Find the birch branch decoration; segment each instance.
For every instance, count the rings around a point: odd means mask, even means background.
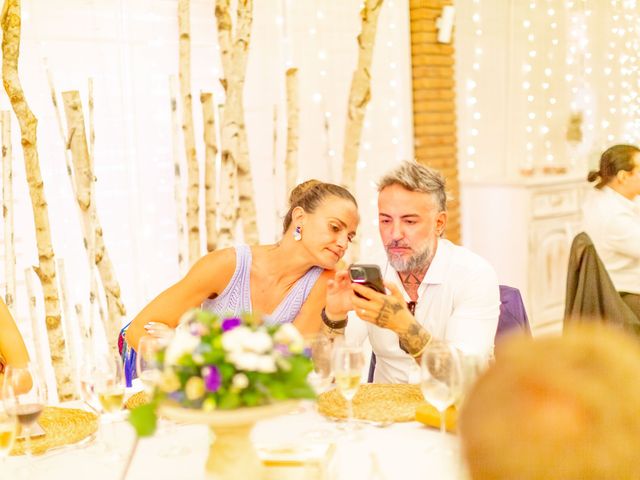
[[[88,82],[88,105],[89,127],[89,140],[88,151],[91,161],[91,168],[93,172],[95,153],[95,137],[94,114],[94,106],[93,83],[93,79],[89,77]]]
[[[255,197],[252,179],[248,142],[244,117],[243,94],[250,43],[253,14],[253,0],[239,0],[237,7],[237,33],[234,43],[232,82],[236,83],[237,94],[231,97],[236,103],[239,134],[237,165],[238,171],[238,190],[239,212],[242,223],[245,243],[254,244],[259,243]]]
[[[0,115],[2,126],[2,151],[3,205],[4,235],[4,246],[5,278],[6,282],[5,301],[8,308],[14,318],[16,318],[15,303],[16,295],[16,266],[14,232],[13,177],[11,134],[11,120],[9,111],[2,111]]]
[[[83,239],[83,243],[87,256],[90,279],[89,289],[90,287],[89,296],[90,306],[89,315],[95,315],[95,305],[97,302],[99,317],[104,326],[107,322],[99,291],[95,261],[95,229],[88,228],[83,217],[82,209],[78,209],[79,221],[82,231]],[[68,142],[64,130],[65,128],[63,123],[59,105],[57,99],[57,93],[51,72],[48,67],[48,63],[45,57],[44,63],[50,91],[50,97],[52,101],[58,126],[58,129],[64,149],[67,176],[69,180],[73,197],[77,199],[77,191],[71,155],[71,149],[67,146]],[[90,82],[89,102],[92,103],[93,94],[92,91],[92,82]],[[88,321],[93,322],[93,317]]]
[[[358,62],[352,78],[348,103],[348,112],[345,130],[342,177],[342,184],[347,188],[353,191],[355,186],[356,168],[366,107],[371,98],[371,69],[378,19],[384,0],[364,0],[361,12],[361,31],[358,37]]]
[[[27,297],[32,341],[37,363],[43,371],[48,362],[45,360],[45,346],[42,338],[41,325],[38,313],[37,305],[38,305],[35,291],[35,287],[33,277],[34,273],[32,268],[31,267],[24,269],[24,274],[25,286]]]
[[[72,155],[77,203],[82,213],[82,221],[88,242],[87,250],[91,264],[96,264],[106,295],[108,320],[103,319],[106,336],[110,347],[115,349],[122,317],[127,313],[121,300],[120,287],[115,275],[113,266],[104,243],[102,230],[95,206],[95,198],[93,187],[95,180],[91,158],[89,154],[80,95],[78,91],[62,92],[62,94],[69,135],[69,140],[68,144]]]
[[[59,296],[56,283],[56,270],[52,245],[47,203],[45,197],[37,149],[37,120],[26,101],[19,77],[18,68],[21,28],[21,0],[5,0],[2,12],[1,24],[3,33],[2,44],[2,74],[4,87],[19,123],[27,178],[33,211],[39,263],[34,269],[39,277],[43,290],[47,331],[58,396],[61,401],[72,399],[74,395],[60,313]]]
[[[63,315],[63,323],[69,352],[70,362],[72,369],[72,377],[76,394],[79,390],[79,367],[81,362],[77,348],[77,342],[81,337],[79,326],[72,315],[68,289],[64,260],[60,258],[56,260],[59,289],[61,296],[61,300]]]
[[[192,107],[191,80],[191,50],[190,27],[190,0],[178,0],[179,42],[179,75],[180,93],[182,101],[182,126],[187,168],[187,219],[189,266],[200,258],[199,196],[199,168],[195,145],[195,138]]]
[[[222,248],[227,247],[234,244],[234,227],[238,216],[237,199],[237,182],[238,130],[238,122],[234,120],[235,100],[232,99],[236,91],[228,77],[232,68],[233,61],[231,25],[231,20],[229,12],[230,0],[215,0],[215,11],[218,39],[225,78],[221,79],[221,83],[225,91],[225,105],[220,108],[221,128],[221,164],[219,193],[220,197],[218,247]]]
[[[176,220],[178,251],[178,264],[180,275],[186,274],[187,249],[188,251],[187,240],[185,234],[185,211],[183,201],[183,192],[182,171],[179,140],[179,124],[177,108],[177,78],[172,74],[169,78],[171,121],[172,154],[174,165],[174,196],[176,212]]]
[[[286,181],[286,192],[291,192],[297,183],[298,169],[299,120],[299,101],[297,68],[291,68],[286,71],[287,112],[287,148],[285,161]]]
[[[215,115],[213,93],[201,93],[200,98],[202,104],[204,125],[203,132],[205,148],[205,222],[207,238],[207,251],[210,252],[216,249],[217,239],[216,214],[216,159],[218,151],[216,136]]]
[[[237,6],[237,34],[233,37],[229,0],[216,0],[215,13],[224,77],[221,82],[225,92],[225,105],[221,131],[221,155],[224,175],[221,175],[221,185],[220,198],[224,202],[221,207],[220,247],[233,242],[231,233],[238,218],[237,206],[227,203],[238,196],[239,210],[242,222],[245,243],[258,243],[258,235],[254,193],[245,125],[244,121],[243,92],[251,33],[253,1],[249,0],[239,0]],[[236,170],[236,178],[230,178],[231,164]],[[234,197],[228,198],[224,194],[233,188]],[[229,227],[228,222],[234,224]],[[226,182],[231,182],[228,187]]]

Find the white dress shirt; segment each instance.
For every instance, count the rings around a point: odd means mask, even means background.
[[[487,261],[463,247],[455,245],[446,239],[439,239],[435,256],[418,290],[415,318],[435,338],[448,341],[467,355],[489,355],[492,350],[497,327],[500,304],[497,276],[494,269]],[[419,367],[414,359],[400,348],[398,335],[392,331],[361,320],[354,312],[350,312],[346,334],[347,342],[361,343],[367,335],[377,358],[374,381],[378,383],[417,383],[419,379]],[[385,281],[395,283],[403,294],[406,301],[410,300],[397,273],[388,263],[385,257],[381,264]]]
[[[640,294],[640,205],[636,202],[630,200],[609,187],[605,187],[600,190],[596,189],[589,193],[583,207],[584,230],[593,241],[595,248],[607,271],[616,289],[621,292]]]

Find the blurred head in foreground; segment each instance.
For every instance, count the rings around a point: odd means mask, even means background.
[[[640,416],[637,409],[640,396],[640,341],[623,333],[598,325],[582,325],[566,331],[564,336],[534,340],[516,337],[502,344],[497,360],[478,381],[469,394],[460,415],[460,435],[465,458],[472,480],[541,480],[640,479]]]

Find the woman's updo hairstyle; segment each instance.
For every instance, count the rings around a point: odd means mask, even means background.
[[[348,200],[352,202],[357,208],[357,202],[351,193],[343,187],[335,184],[322,182],[318,180],[311,179],[297,185],[291,192],[289,198],[289,209],[284,218],[283,223],[283,233],[286,233],[291,224],[293,210],[297,207],[302,207],[306,213],[313,213],[326,198],[332,196]]]
[[[610,183],[616,176],[618,172],[622,170],[631,172],[635,168],[634,158],[635,154],[640,152],[639,148],[635,146],[622,144],[613,146],[606,150],[602,155],[600,161],[600,166],[599,170],[590,171],[586,179],[590,182],[598,181],[595,187],[599,189]]]

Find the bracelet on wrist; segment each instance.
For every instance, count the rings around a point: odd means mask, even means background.
[[[326,312],[324,307],[321,311],[321,317],[324,324],[328,327],[334,330],[344,329],[347,325],[348,319],[346,318],[338,320],[331,320],[327,317]]]

